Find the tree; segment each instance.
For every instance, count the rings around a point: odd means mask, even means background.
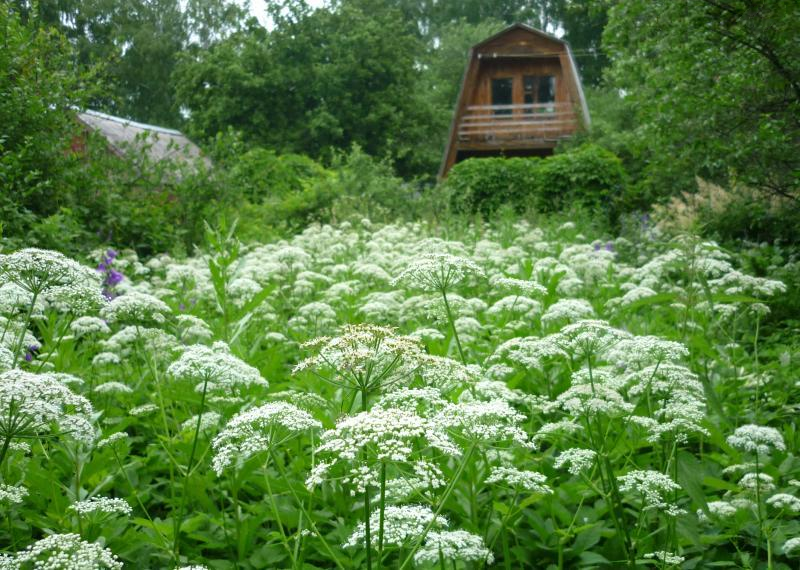
[[[431,168],[430,159],[419,155],[418,144],[429,131],[429,110],[420,100],[417,89],[420,75],[419,65],[423,47],[400,12],[376,0],[349,0],[312,11],[302,2],[291,3],[272,14],[274,26],[270,32],[251,22],[247,29],[211,46],[208,50],[195,50],[184,55],[175,74],[178,101],[190,112],[189,127],[198,136],[209,137],[230,126],[242,132],[248,142],[270,147],[280,151],[305,153],[316,158],[330,156],[334,149],[348,148],[355,143],[370,155],[391,158],[401,172],[408,174]]]
[[[775,194],[800,198],[798,175],[800,171],[800,58],[800,5],[794,0],[643,0],[613,2],[603,40],[613,63],[609,76],[614,86],[622,89],[639,123],[632,140],[643,164],[647,187],[655,193],[668,194],[694,187],[694,175],[725,184],[731,175],[740,181]]]
[[[40,218],[56,214],[60,208],[69,208],[77,206],[62,180],[71,176],[71,171],[78,166],[76,158],[69,151],[70,140],[78,131],[71,108],[83,104],[90,94],[86,84],[87,77],[78,72],[73,62],[71,49],[66,39],[55,30],[25,25],[16,10],[6,2],[0,2],[0,144],[0,219],[5,233],[21,234]]]
[[[15,5],[23,20],[36,25],[55,27],[65,35],[74,48],[74,56],[81,67],[87,69],[102,66],[109,92],[90,101],[91,107],[135,120],[177,127],[182,121],[175,101],[171,78],[178,54],[191,45],[204,46],[238,29],[246,13],[237,3],[227,0],[41,0],[14,0]]]

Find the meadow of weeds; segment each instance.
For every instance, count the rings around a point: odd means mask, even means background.
[[[637,239],[592,240],[571,223],[542,229],[523,221],[499,228],[471,227],[445,236],[422,225],[375,225],[363,222],[310,228],[286,242],[242,245],[227,232],[209,231],[205,247],[192,257],[138,259],[132,251],[103,251],[83,264],[52,251],[25,249],[0,255],[0,568],[343,568],[717,568],[796,568],[800,555],[800,501],[794,345],[764,343],[762,324],[787,287],[780,280],[747,274],[738,255],[694,236],[667,239],[643,232]]]

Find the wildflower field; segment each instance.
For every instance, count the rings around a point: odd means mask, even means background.
[[[570,223],[543,229],[524,222],[445,233],[419,224],[377,226],[366,221],[310,228],[286,242],[242,245],[229,233],[209,230],[205,245],[194,257],[138,259],[133,252],[99,251],[95,260],[73,260],[51,250],[23,249],[0,258],[0,568],[53,568],[340,568],[797,568],[800,560],[800,464],[797,460],[795,341],[765,343],[761,331],[771,303],[787,292],[783,281],[747,272],[740,255],[695,237],[593,240]]]

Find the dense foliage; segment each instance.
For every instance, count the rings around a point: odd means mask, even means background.
[[[573,207],[585,207],[605,214],[606,221],[613,221],[630,205],[626,203],[626,174],[619,158],[597,145],[584,145],[544,159],[532,158],[492,158],[470,159],[455,165],[442,188],[449,197],[449,201],[457,212],[492,214],[502,207],[512,207],[518,211],[556,212]]]
[[[244,246],[227,231],[209,231],[202,252],[184,259],[161,254],[145,262],[131,252],[97,251],[97,270],[50,251],[25,249],[0,257],[0,497],[6,516],[0,531],[6,568],[26,568],[34,561],[65,569],[139,567],[244,568],[483,567],[492,562],[505,568],[710,567],[791,568],[800,552],[795,374],[797,340],[783,340],[766,304],[787,294],[784,282],[743,272],[765,253],[734,257],[713,243],[689,236],[669,241],[650,231],[611,240],[582,235],[573,222],[536,228],[526,223],[451,229],[448,241],[421,224],[379,226],[364,220],[360,225],[312,226],[289,241]],[[799,272],[796,261],[766,270]]]
[[[727,184],[731,179],[774,194],[800,198],[797,145],[800,141],[800,64],[796,55],[800,46],[800,5],[792,0],[723,1],[709,0],[613,1],[604,35],[604,46],[613,64],[608,73],[612,85],[625,91],[628,111],[636,118],[630,143],[640,165],[643,191],[662,196],[693,188],[695,175]]]

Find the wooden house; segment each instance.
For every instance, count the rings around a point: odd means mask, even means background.
[[[548,156],[560,140],[571,136],[580,129],[588,127],[590,119],[577,68],[567,42],[523,24],[515,24],[471,48],[461,86],[439,175],[442,179],[456,162],[472,157],[501,156]]]

